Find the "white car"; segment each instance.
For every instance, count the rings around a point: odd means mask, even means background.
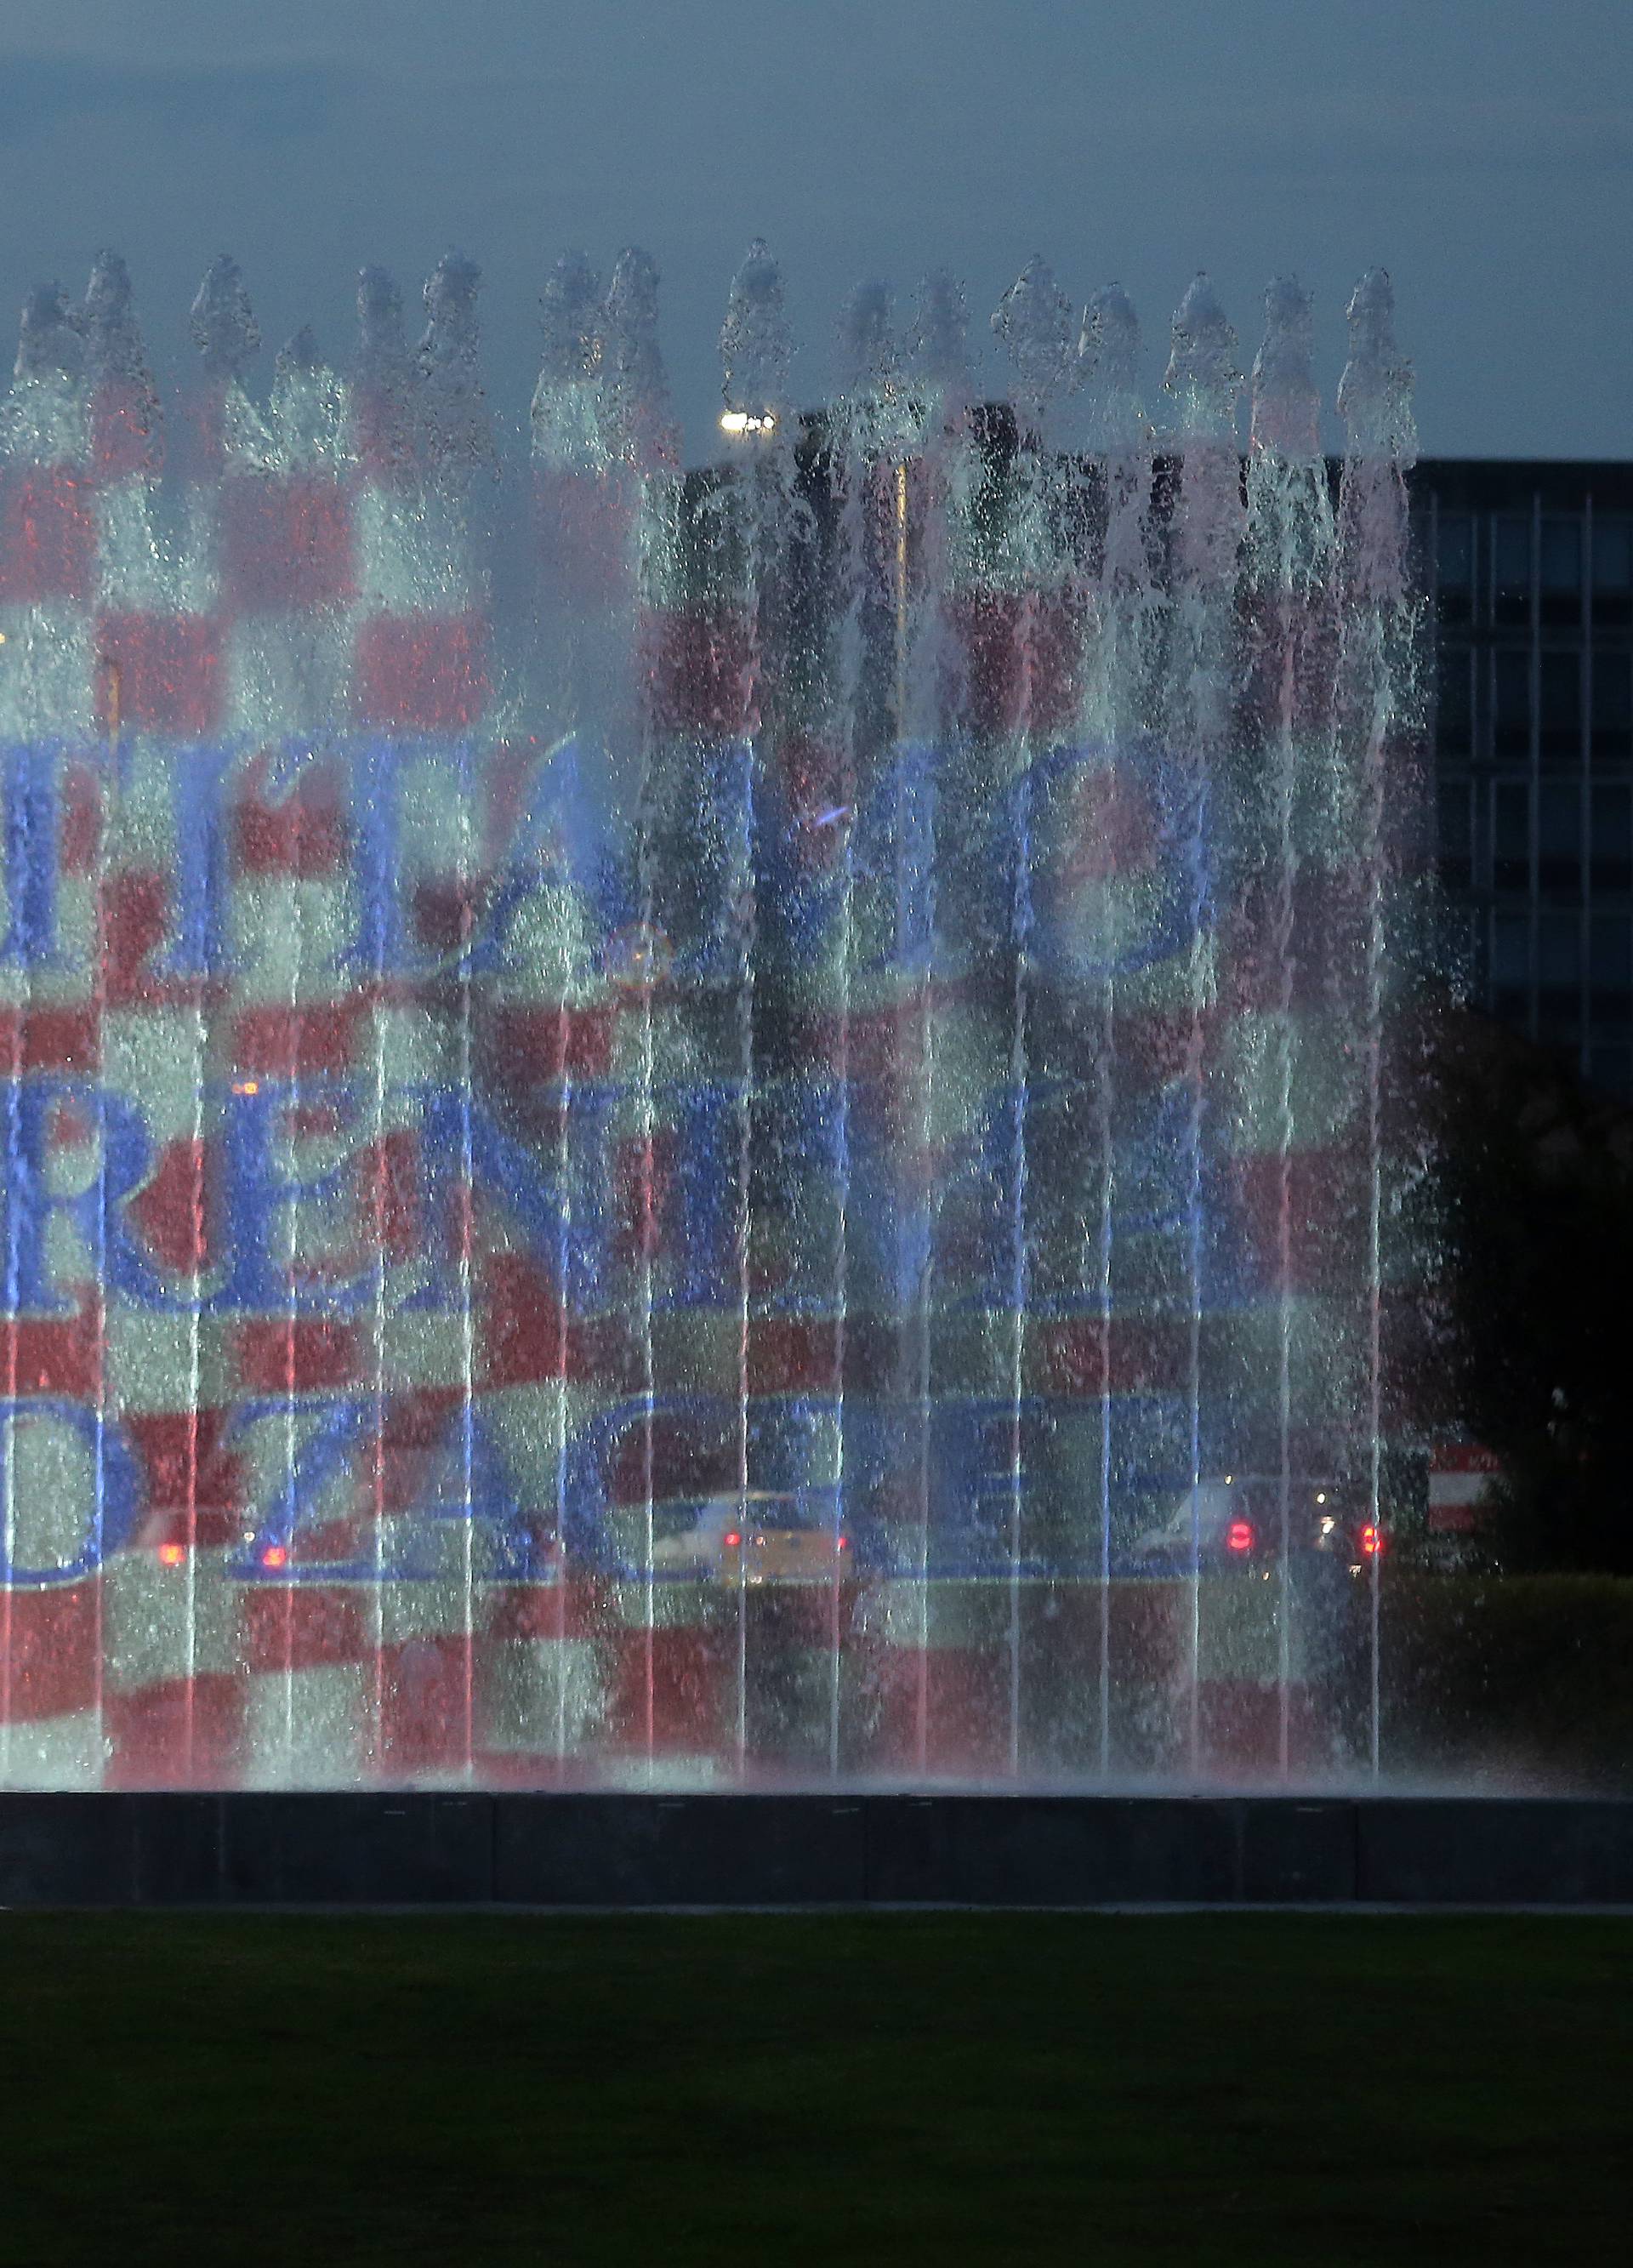
[[[1206,1559],[1250,1557],[1259,1538],[1251,1517],[1247,1492],[1237,1491],[1232,1479],[1203,1481],[1172,1501],[1168,1513],[1138,1537],[1133,1548],[1138,1558],[1158,1560],[1182,1567],[1189,1563],[1195,1537],[1200,1557]]]
[[[695,1506],[659,1508],[654,1517],[653,1572],[657,1576],[691,1577],[754,1587],[769,1584],[827,1581],[850,1574],[850,1538],[827,1516],[803,1511],[798,1497],[790,1492],[753,1491],[713,1497]]]

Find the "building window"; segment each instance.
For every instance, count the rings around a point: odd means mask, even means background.
[[[1582,523],[1576,519],[1546,519],[1541,522],[1540,573],[1540,615],[1543,625],[1575,625],[1580,622],[1582,612]]]
[[[1491,973],[1491,1003],[1493,1013],[1502,1020],[1523,1025],[1528,1018],[1529,965],[1529,924],[1526,916],[1497,914],[1493,922]]]
[[[1578,764],[1581,757],[1581,654],[1576,651],[1543,652],[1540,658],[1539,701],[1540,751],[1543,760],[1557,764]]]
[[[1438,792],[1438,860],[1440,875],[1446,888],[1466,891],[1472,884],[1472,791],[1468,781],[1440,783]]]
[[[1593,534],[1592,617],[1595,626],[1624,627],[1633,621],[1633,519],[1595,518]]]
[[[1532,523],[1528,518],[1500,517],[1494,523],[1493,556],[1493,619],[1498,625],[1527,626],[1531,620]]]
[[[1526,783],[1502,782],[1493,790],[1493,887],[1497,891],[1527,893],[1530,887],[1530,789]]]
[[[1441,621],[1450,622],[1467,622],[1471,618],[1474,577],[1473,521],[1467,514],[1439,514],[1437,522],[1436,558],[1437,599]]]
[[[1531,694],[1531,654],[1524,648],[1498,649],[1494,655],[1493,746],[1498,760],[1527,761],[1530,754]]]
[[[1633,654],[1599,648],[1593,654],[1592,752],[1594,762],[1625,762],[1633,750]]]
[[[1592,794],[1589,856],[1591,886],[1595,897],[1626,893],[1633,887],[1633,787],[1602,783],[1594,784]]]
[[[1594,914],[1590,925],[1589,954],[1590,1009],[1595,1027],[1604,1024],[1626,1025],[1633,1020],[1633,917],[1627,914]]]
[[[1438,748],[1447,754],[1466,754],[1471,746],[1472,719],[1470,653],[1467,648],[1452,648],[1439,654],[1437,664],[1437,696],[1436,737]]]
[[[1538,803],[1538,880],[1541,890],[1555,895],[1579,895],[1581,889],[1581,792],[1576,784],[1548,782],[1540,786]]]

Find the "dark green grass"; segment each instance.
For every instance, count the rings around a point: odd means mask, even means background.
[[[5,2090],[0,2257],[9,2262],[346,2263],[1049,2261],[1338,2268],[1357,2262],[1590,2262],[1626,2257],[1633,2142],[1633,1923],[1609,1918],[1009,1915],[423,1918],[0,1916],[0,2036]]]

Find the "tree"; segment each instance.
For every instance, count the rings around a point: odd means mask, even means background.
[[[1633,1111],[1580,1084],[1549,1056],[1482,1019],[1458,1011],[1446,1016],[1439,1057],[1442,1212],[1452,1381],[1464,1423],[1500,1460],[1504,1476],[1495,1512],[1494,1539],[1504,1566],[1633,1573],[1633,1426],[1630,1422],[1629,1303],[1633,1300]]]

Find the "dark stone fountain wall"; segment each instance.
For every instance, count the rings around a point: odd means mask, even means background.
[[[1562,1799],[1210,1797],[1183,1799],[1004,1795],[547,1796],[414,1793],[0,1797],[0,1905],[249,1907],[274,1905],[572,1908],[961,1905],[1081,1908],[1159,1905],[1633,1905],[1633,1802]]]

